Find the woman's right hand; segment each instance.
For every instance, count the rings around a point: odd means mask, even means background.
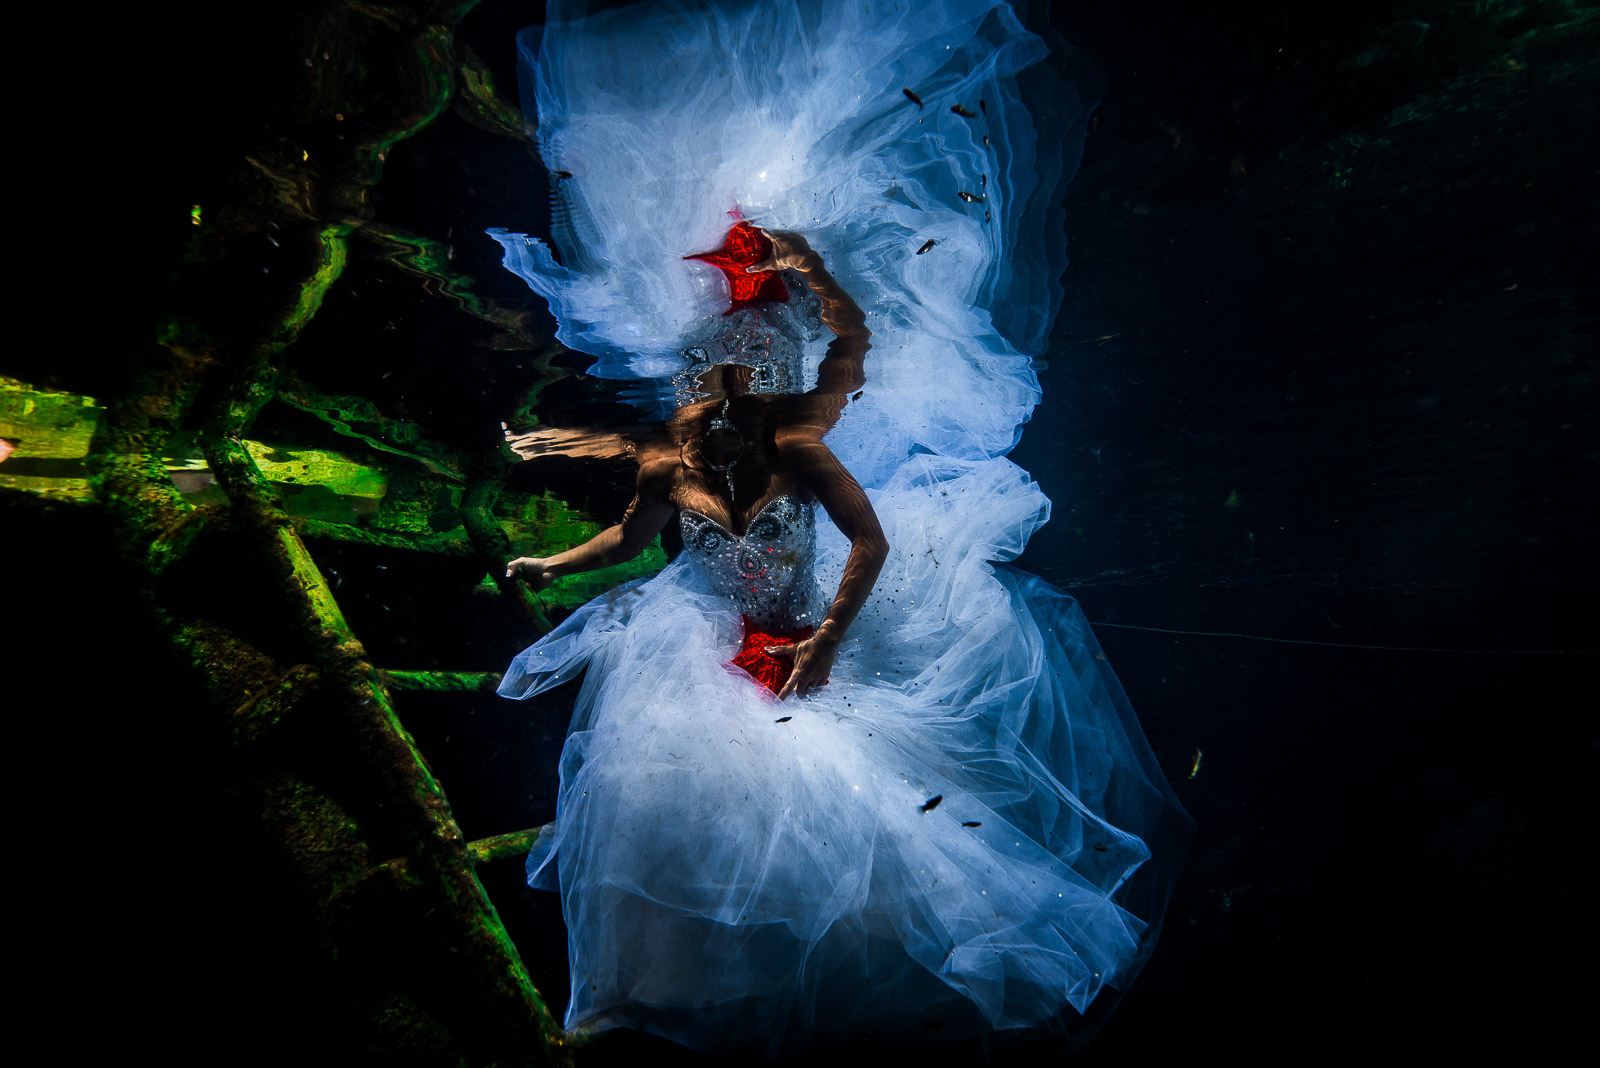
[[[778,693],[779,701],[797,693],[803,696],[810,690],[827,684],[840,642],[835,632],[825,625],[810,637],[793,644],[767,647],[768,655],[793,658],[794,663],[789,677]]]
[[[550,586],[556,576],[548,569],[546,559],[524,557],[510,561],[507,566],[506,578],[520,578],[537,592]]]

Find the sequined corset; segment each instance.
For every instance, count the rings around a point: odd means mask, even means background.
[[[811,570],[815,547],[814,506],[784,494],[766,504],[751,522],[744,536],[735,536],[713,519],[688,509],[680,510],[679,519],[686,550],[697,560],[716,591],[732,600],[736,609],[756,625],[775,633],[820,624],[825,615]]]

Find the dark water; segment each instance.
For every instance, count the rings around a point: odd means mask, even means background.
[[[1355,3],[1258,14],[1256,6],[1104,1],[1058,7],[1052,25],[1103,63],[1110,84],[1067,204],[1073,261],[1039,408],[1014,454],[1056,504],[1021,563],[1080,597],[1199,833],[1156,956],[1082,1063],[1219,1053],[1249,1063],[1318,1051],[1539,1052],[1578,1017],[1594,927],[1585,852],[1593,806],[1596,570],[1595,189],[1599,19],[1592,4]],[[13,628],[44,639],[45,725],[29,807],[53,855],[34,900],[60,930],[34,967],[123,1048],[163,1050],[171,1061],[325,1059],[363,1049],[343,1028],[350,995],[288,877],[259,842],[250,778],[230,757],[222,722],[149,625],[151,607],[121,585],[107,528],[84,516],[14,509],[30,562],[61,579],[56,593],[15,611]],[[390,151],[344,273],[282,363],[310,395],[361,397],[455,465],[491,463],[499,420],[526,410],[569,424],[619,420],[627,410],[579,357],[551,353],[539,302],[499,266],[486,225],[541,230],[546,176],[526,146],[451,112]],[[340,130],[286,107],[308,39],[336,49],[371,29],[347,7],[264,8],[242,34],[217,13],[154,15],[88,47],[82,60],[124,94],[98,139],[96,173],[121,160],[128,176],[79,201],[116,280],[106,298],[78,298],[59,346],[8,353],[4,373],[53,388],[112,398],[149,353],[156,318],[203,305],[244,334],[276,307],[260,276],[300,269],[302,253],[244,226],[208,280],[187,269],[189,205],[244,203],[241,158],[291,135],[336,149]],[[495,671],[531,637],[475,590],[479,572],[329,543],[315,552],[374,662],[381,667]],[[469,839],[549,819],[564,714],[476,695],[401,695],[400,714],[440,777]],[[485,883],[543,991],[559,1003],[566,978],[556,902],[523,889],[513,862],[485,869]],[[626,471],[585,460],[511,473],[508,494],[553,492],[605,523],[628,499]],[[538,5],[484,2],[463,18],[458,35],[510,95],[513,31],[538,17]],[[287,447],[361,450],[304,409],[274,401],[251,434]],[[457,522],[449,486],[417,476],[407,491],[442,533]],[[249,561],[217,560],[216,580],[239,585],[241,619],[256,612]],[[413,235],[447,258],[418,267]]]

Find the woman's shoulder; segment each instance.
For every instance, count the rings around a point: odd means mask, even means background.
[[[682,464],[676,451],[670,448],[665,441],[656,441],[641,447],[638,455],[639,467],[637,482],[637,495],[641,498],[652,498],[676,503],[677,491],[681,480]]]

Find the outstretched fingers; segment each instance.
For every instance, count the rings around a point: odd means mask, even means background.
[[[777,694],[780,701],[793,694],[804,695],[807,690],[827,685],[831,668],[831,657],[818,657],[814,648],[808,645],[808,641],[765,648],[768,655],[792,658],[795,662],[788,678]]]

